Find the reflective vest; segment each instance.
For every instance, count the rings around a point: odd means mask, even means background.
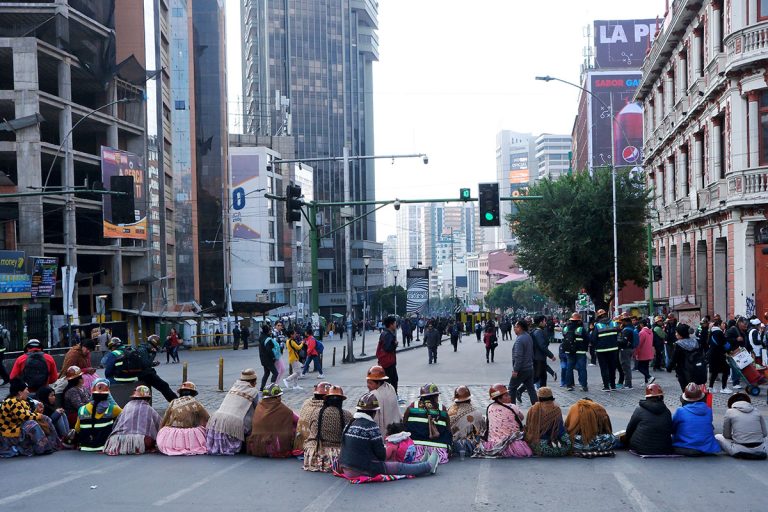
[[[101,418],[97,418],[92,414],[93,404],[90,403],[82,406],[78,410],[78,417],[80,425],[80,430],[78,434],[78,440],[81,451],[90,451],[94,452],[103,451],[107,440],[113,429],[115,419],[113,416],[113,405],[109,406]]]
[[[588,348],[588,343],[584,335],[584,327],[578,327],[575,329],[575,333],[574,337],[576,349],[575,354],[587,354]],[[567,325],[563,329],[563,334],[566,335],[570,331]]]
[[[604,323],[600,322],[595,324],[596,342],[595,351],[599,353],[602,352],[618,351],[618,325],[612,321],[608,323]]]
[[[411,440],[417,445],[448,449],[452,444],[452,436],[449,426],[449,418],[447,412],[441,408],[440,410],[415,407],[408,408],[408,418],[406,423],[407,431],[411,432]],[[429,430],[429,420],[430,416],[439,434],[437,438],[430,439]]]
[[[138,376],[124,376],[123,373],[127,365],[125,364],[127,355],[124,350],[119,349],[111,352],[117,358],[113,366],[113,372],[112,370],[113,379],[117,382],[138,382]]]

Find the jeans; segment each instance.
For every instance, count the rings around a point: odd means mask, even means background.
[[[567,360],[568,362],[566,372],[567,381],[566,384],[570,387],[574,387],[574,378],[573,373],[574,369],[577,370],[579,383],[583,388],[587,388],[587,354],[569,354]]]
[[[385,474],[392,475],[423,475],[428,474],[432,471],[429,462],[409,463],[405,463],[388,461],[383,463],[385,471]]]
[[[601,375],[603,383],[603,389],[616,389],[616,379],[617,355],[617,351],[613,351],[601,352],[597,352],[597,357],[600,368]]]
[[[434,347],[428,347],[428,352],[429,364],[436,363],[437,361],[437,348],[436,346]]]
[[[541,361],[536,359],[534,362],[534,384],[539,387],[543,387],[547,386],[547,364],[546,360]]]
[[[560,386],[564,388],[567,384],[567,377],[568,355],[564,353],[560,359],[560,366],[561,370],[560,375]]]
[[[266,383],[271,374],[271,383],[275,383],[277,381],[278,373],[277,368],[276,370],[275,361],[267,365],[262,364],[264,372],[261,382],[261,390],[265,389]]]
[[[149,369],[138,376],[139,380],[147,385],[160,391],[161,393],[168,402],[178,398],[177,394],[172,391],[168,383],[160,377],[159,377],[154,369]]]
[[[522,370],[517,372],[517,376],[512,376],[510,380],[508,389],[511,396],[512,403],[515,404],[517,397],[517,389],[522,384],[527,391],[532,405],[537,402],[537,396],[533,381],[533,368]]]
[[[647,383],[650,379],[650,375],[649,368],[651,361],[647,360],[645,361],[637,361],[638,370],[644,377],[644,382]]]
[[[62,438],[67,435],[70,429],[69,423],[66,414],[59,413],[58,411],[54,411],[50,417],[51,421],[54,426],[56,431],[60,438]]]
[[[489,355],[490,357],[490,362],[494,362],[495,345],[490,347],[486,346],[486,357],[487,363],[489,360]]]
[[[292,372],[285,380],[289,385],[289,387],[294,387],[298,385],[299,374],[301,367],[301,363],[297,360],[291,363],[290,368]]]
[[[302,372],[302,375],[305,375],[308,371],[310,362],[313,362],[313,368],[320,374],[322,374],[322,364],[319,355],[315,355],[311,356],[308,356],[305,361]]]
[[[662,369],[664,345],[654,345],[654,349],[653,370],[659,370]]]
[[[623,375],[620,375],[619,383],[624,385],[624,387],[632,387],[632,359],[633,349],[620,349],[619,352],[620,366],[623,371]]]

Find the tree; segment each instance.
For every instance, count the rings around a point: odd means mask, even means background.
[[[502,311],[508,309],[516,309],[520,307],[513,297],[516,288],[520,286],[522,282],[509,282],[492,288],[489,293],[485,296],[485,303],[489,309],[501,309]]]
[[[539,287],[563,305],[571,304],[580,290],[585,289],[597,307],[607,309],[613,293],[613,249],[611,168],[598,168],[591,176],[586,172],[562,176],[555,181],[544,179],[529,189],[529,195],[543,196],[543,200],[519,201],[517,213],[507,217],[519,240],[517,262],[534,277]],[[618,169],[616,179],[619,283],[630,280],[642,287],[647,286],[646,246],[645,220],[648,216],[650,193],[645,188],[642,174]]]
[[[394,301],[395,287],[391,286],[377,290],[370,295],[370,307],[371,317],[378,317],[380,310],[385,316],[394,313]],[[397,313],[400,317],[405,315],[407,297],[406,290],[399,285],[396,287],[397,297]]]

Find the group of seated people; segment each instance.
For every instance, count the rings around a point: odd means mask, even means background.
[[[490,403],[485,410],[476,407],[467,386],[456,387],[450,409],[440,404],[438,387],[431,383],[421,387],[418,398],[400,413],[396,394],[381,366],[371,366],[366,375],[368,391],[357,401],[354,414],[342,408],[347,397],[341,387],[320,381],[297,415],[281,401],[282,389],[274,383],[259,392],[255,369],[244,369],[227,393],[218,410],[211,415],[198,400],[195,383],[184,381],[162,417],[151,406],[151,389],[138,385],[123,409],[113,400],[108,379],[96,378],[86,391],[80,367],[68,367],[62,408],[57,408],[55,394],[47,387],[39,389],[31,401],[27,385],[20,378],[12,379],[9,396],[0,404],[0,457],[26,456],[51,453],[64,447],[113,455],[139,454],[156,451],[166,455],[233,455],[241,453],[270,458],[303,457],[303,468],[308,471],[331,472],[351,479],[387,475],[431,475],[452,456],[488,458],[559,457],[570,455],[588,458],[613,455],[616,448],[625,447],[642,456],[676,455],[697,456],[724,452],[735,457],[765,459],[767,429],[762,415],[751,405],[749,395],[739,392],[729,399],[722,434],[714,435],[712,410],[706,403],[704,389],[690,382],[681,397],[682,406],[672,414],[665,404],[662,387],[655,383],[649,384],[625,431],[614,434],[608,413],[601,405],[586,398],[573,403],[564,419],[549,387],[538,388],[538,400],[525,414],[513,403],[507,386],[495,383],[489,390]]]

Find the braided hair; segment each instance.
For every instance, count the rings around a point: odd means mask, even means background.
[[[318,430],[317,439],[319,443],[325,440],[322,437],[322,428],[324,413],[330,407],[338,409],[340,430],[339,435],[340,441],[343,437],[344,431],[344,417],[342,409],[343,398],[338,396],[330,396],[325,398],[323,405],[319,411],[318,424]]]

